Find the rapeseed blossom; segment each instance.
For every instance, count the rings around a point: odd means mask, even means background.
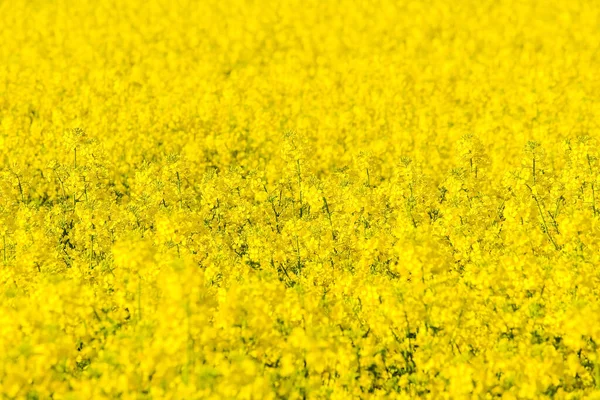
[[[600,169],[599,138],[600,82],[597,78],[600,5],[580,0],[430,1],[207,0],[203,1],[13,0],[0,3],[0,394],[6,399],[172,399],[531,398],[594,398],[600,396],[600,269]]]

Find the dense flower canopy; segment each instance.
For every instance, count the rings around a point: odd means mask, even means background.
[[[600,276],[599,81],[600,5],[585,0],[459,0],[455,1],[263,0],[0,0],[0,394],[7,399],[121,399],[478,398],[582,398],[600,392]]]

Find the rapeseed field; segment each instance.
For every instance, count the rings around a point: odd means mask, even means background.
[[[2,399],[477,399],[600,398],[600,77],[600,3],[581,0],[302,0],[127,0],[0,0],[0,391]]]

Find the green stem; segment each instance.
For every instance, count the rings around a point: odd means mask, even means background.
[[[301,169],[300,164],[300,160],[297,160],[297,173],[298,177],[299,193],[300,210],[299,214],[301,219],[303,213],[303,201],[302,186]]]

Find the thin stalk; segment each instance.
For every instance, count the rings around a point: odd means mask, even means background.
[[[182,203],[181,186],[181,182],[179,173],[177,170],[176,174],[177,178],[177,186],[179,197],[179,204],[180,210],[182,207]]]
[[[331,217],[331,213],[329,208],[328,203],[325,197],[323,195],[324,206],[328,220],[330,225],[332,237],[333,240],[336,240],[336,236],[334,231]]]
[[[21,181],[19,175],[15,173],[15,177],[16,177],[20,194],[21,198],[21,200],[24,204],[24,195],[22,186]]]
[[[302,183],[300,162],[300,161],[301,160],[296,160],[297,162],[297,173],[298,177],[299,193],[300,211],[299,213],[301,219],[303,215],[303,202]]]
[[[533,192],[531,188],[528,184],[527,186],[532,192],[532,196],[536,203],[544,228],[546,234],[551,242],[554,246],[557,251],[559,250],[559,247],[550,233],[550,231],[543,212],[539,201],[537,197]]]
[[[90,235],[91,244],[90,251],[90,269],[93,263],[93,255],[94,237],[93,235]]]

